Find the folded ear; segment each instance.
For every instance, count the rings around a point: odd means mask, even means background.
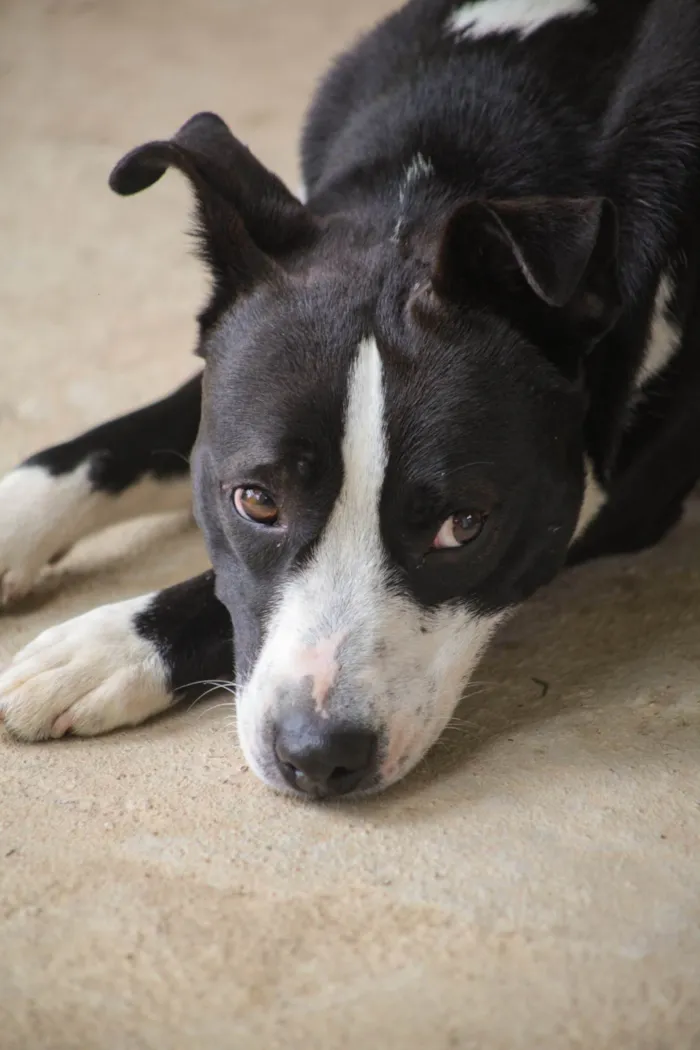
[[[247,148],[234,137],[222,119],[211,113],[201,113],[188,120],[171,139],[151,142],[131,150],[113,169],[109,181],[111,188],[120,195],[132,195],[154,184],[171,166],[187,176],[195,193],[201,254],[212,270],[215,283],[215,300],[220,296],[233,294],[258,280],[274,268],[274,261],[301,246],[314,236],[314,220],[306,208],[291,194],[280,180],[260,163]]]
[[[580,199],[558,198],[530,198],[508,201],[471,201],[459,206],[449,219],[443,232],[432,282],[438,294],[453,297],[466,289],[475,273],[508,289],[508,275],[517,271],[541,303],[565,312],[591,338],[600,338],[612,325],[620,312],[621,298],[617,275],[617,220],[615,208],[607,199],[597,197]]]

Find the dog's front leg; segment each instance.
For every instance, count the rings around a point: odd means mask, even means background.
[[[101,425],[72,440],[37,453],[0,480],[0,606],[29,593],[44,566],[62,556],[77,541],[98,529],[144,514],[187,509],[190,505],[189,457],[200,424],[201,376],[197,376],[171,395],[144,408]]]
[[[86,736],[140,723],[175,703],[179,691],[197,685],[203,694],[206,684],[230,679],[233,671],[232,627],[228,613],[215,596],[213,570],[157,593],[103,606],[47,630],[17,654],[10,666],[0,675],[0,717],[13,735],[30,742],[72,733]]]

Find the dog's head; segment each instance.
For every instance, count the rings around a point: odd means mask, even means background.
[[[189,121],[173,139],[140,147],[125,157],[112,174],[112,187],[124,195],[146,188],[171,165],[186,173],[196,193],[201,248],[213,274],[213,294],[199,321],[205,365],[201,430],[193,459],[196,510],[216,572],[218,593],[234,624],[240,741],[253,769],[270,785],[316,795],[373,791],[387,786],[413,767],[442,732],[496,624],[562,566],[577,520],[583,491],[581,354],[611,323],[617,300],[613,263],[614,219],[601,200],[458,201],[440,188],[425,162],[396,187],[396,208],[344,212],[301,203],[240,144],[217,117],[205,113]]]

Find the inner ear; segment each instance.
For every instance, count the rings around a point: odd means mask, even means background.
[[[470,201],[458,207],[449,219],[442,234],[432,283],[438,293],[452,297],[467,286],[470,278],[479,275],[507,291],[514,271],[542,303],[565,312],[576,323],[587,329],[591,337],[602,335],[618,316],[621,301],[617,277],[617,221],[614,206],[604,198],[528,198],[509,201]]]
[[[315,221],[309,211],[285,186],[282,181],[257,160],[248,148],[235,138],[222,119],[211,113],[200,113],[186,122],[172,138],[147,143],[132,150],[122,158],[111,173],[110,186],[118,194],[126,196],[142,191],[157,182],[171,166],[188,177],[196,198],[198,223],[197,232],[202,256],[211,268],[216,283],[215,294],[234,293],[268,273],[291,252],[311,242],[316,233]]]

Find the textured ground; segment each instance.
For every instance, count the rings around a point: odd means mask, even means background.
[[[231,710],[213,703],[110,738],[29,747],[0,738],[0,1049],[5,1050],[178,1050],[186,1048],[473,1048],[477,1050],[688,1050],[700,1043],[700,515],[696,509],[665,547],[635,560],[610,561],[567,576],[512,622],[477,675],[484,688],[459,712],[463,719],[410,780],[371,804],[313,807],[274,797],[245,770],[231,725]],[[188,373],[202,277],[184,247],[187,192],[175,176],[134,200],[112,198],[104,184],[119,154],[144,139],[166,135],[199,108],[217,108],[270,165],[295,183],[294,144],[303,105],[328,56],[387,6],[389,0],[60,0],[5,0],[0,6],[0,244],[0,467],[94,422],[165,392]],[[0,620],[0,660],[57,619],[188,576],[205,563],[200,541],[185,522],[173,519],[123,529],[80,547],[17,614]]]

